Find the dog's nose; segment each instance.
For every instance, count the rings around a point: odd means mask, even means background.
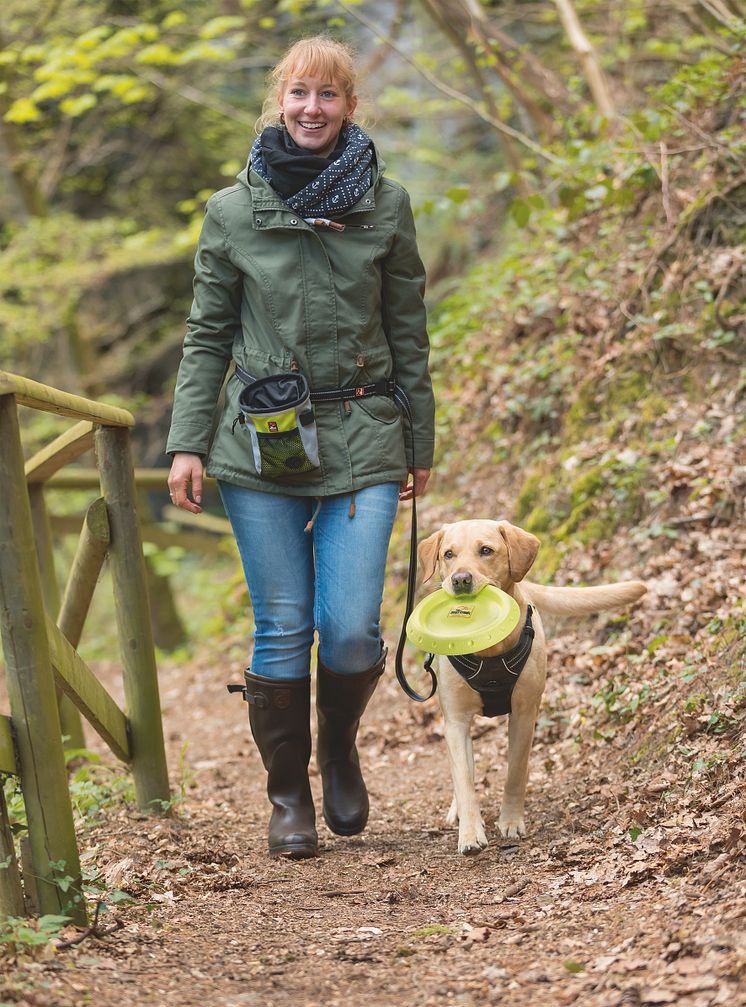
[[[451,583],[455,594],[462,594],[471,593],[473,582],[473,578],[471,572],[462,571],[451,574]]]

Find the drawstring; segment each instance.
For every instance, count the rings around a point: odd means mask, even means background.
[[[322,502],[322,498],[316,498],[317,502],[314,510],[312,516],[305,526],[304,531],[306,534],[310,534],[312,531],[317,517],[321,508]]]
[[[309,534],[312,532],[318,515],[322,505],[322,498],[316,496],[315,500],[317,501],[311,517],[304,528],[304,533]],[[356,512],[356,504],[355,499],[356,491],[352,491],[351,494],[348,515],[350,519],[354,519]]]

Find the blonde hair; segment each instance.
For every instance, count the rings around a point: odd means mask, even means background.
[[[326,78],[340,87],[349,103],[355,93],[357,78],[354,52],[350,46],[325,35],[319,35],[297,40],[287,51],[268,76],[269,92],[263,104],[263,109],[255,127],[258,134],[267,126],[279,122],[278,100],[283,94],[289,80],[293,77],[301,77],[305,74]]]

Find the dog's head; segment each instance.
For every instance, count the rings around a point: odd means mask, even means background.
[[[535,560],[540,544],[535,536],[506,521],[468,520],[446,525],[419,544],[418,553],[425,583],[431,578],[437,569],[444,589],[452,595],[476,593],[487,583],[508,591],[516,583],[523,579]]]

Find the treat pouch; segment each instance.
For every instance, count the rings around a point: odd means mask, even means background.
[[[274,481],[291,481],[318,470],[319,462],[317,429],[307,379],[300,373],[285,373],[257,379],[246,385],[239,398],[239,415],[237,419],[249,434],[257,474]]]

